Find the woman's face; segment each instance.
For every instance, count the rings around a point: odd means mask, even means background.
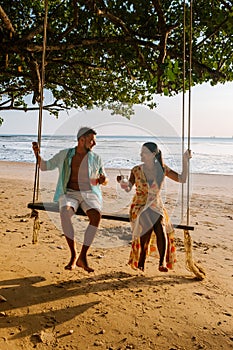
[[[140,152],[141,160],[141,161],[145,163],[149,163],[153,161],[154,161],[155,155],[155,153],[151,152],[147,147],[143,146],[142,145],[141,154]]]

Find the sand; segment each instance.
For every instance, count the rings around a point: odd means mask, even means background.
[[[135,349],[139,350],[156,349],[174,350],[179,349],[233,349],[233,229],[233,176],[227,176],[194,174],[192,178],[190,201],[190,223],[195,229],[190,232],[193,242],[193,259],[206,271],[206,278],[200,282],[194,274],[186,269],[182,230],[176,230],[177,256],[177,263],[174,270],[164,273],[158,271],[158,259],[148,257],[144,273],[133,270],[127,265],[130,248],[130,228],[127,223],[102,220],[100,230],[94,246],[90,248],[88,259],[95,272],[90,274],[78,268],[73,271],[67,271],[63,268],[70,258],[63,234],[52,217],[45,212],[40,211],[39,215],[41,226],[37,244],[32,244],[33,219],[29,217],[31,213],[26,204],[32,200],[34,177],[34,164],[0,162],[1,192],[1,209],[0,213],[1,243],[0,268],[1,273],[0,328],[0,350],[37,349],[76,349],[80,350],[93,349]],[[120,201],[122,210],[127,210],[128,198],[122,202],[114,181],[115,173],[110,171],[112,176],[110,186],[103,191],[108,210],[117,209]],[[166,187],[166,203],[168,210],[177,199],[176,188],[180,185],[171,183]],[[86,226],[86,218],[76,218],[77,226],[81,232]]]

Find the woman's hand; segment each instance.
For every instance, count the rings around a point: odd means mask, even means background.
[[[126,179],[122,179],[120,182],[120,184],[121,188],[127,191],[129,187],[129,181]]]
[[[118,175],[116,179],[119,184],[120,182],[120,185],[121,189],[126,190],[124,191],[129,192],[131,189],[128,178],[128,176],[124,175]]]
[[[187,149],[184,153],[183,155],[183,159],[186,161],[187,161],[192,158],[192,154],[191,150]]]

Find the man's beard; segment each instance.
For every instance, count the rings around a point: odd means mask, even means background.
[[[91,148],[90,147],[86,147],[86,145],[84,145],[86,152],[92,151],[91,150]]]

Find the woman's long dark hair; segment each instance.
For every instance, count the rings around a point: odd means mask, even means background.
[[[156,171],[156,180],[158,187],[160,187],[163,181],[164,177],[164,166],[162,156],[162,154],[158,147],[156,143],[152,142],[147,142],[142,145],[147,148],[150,152],[155,153],[155,157],[157,161],[156,163],[155,161]]]

